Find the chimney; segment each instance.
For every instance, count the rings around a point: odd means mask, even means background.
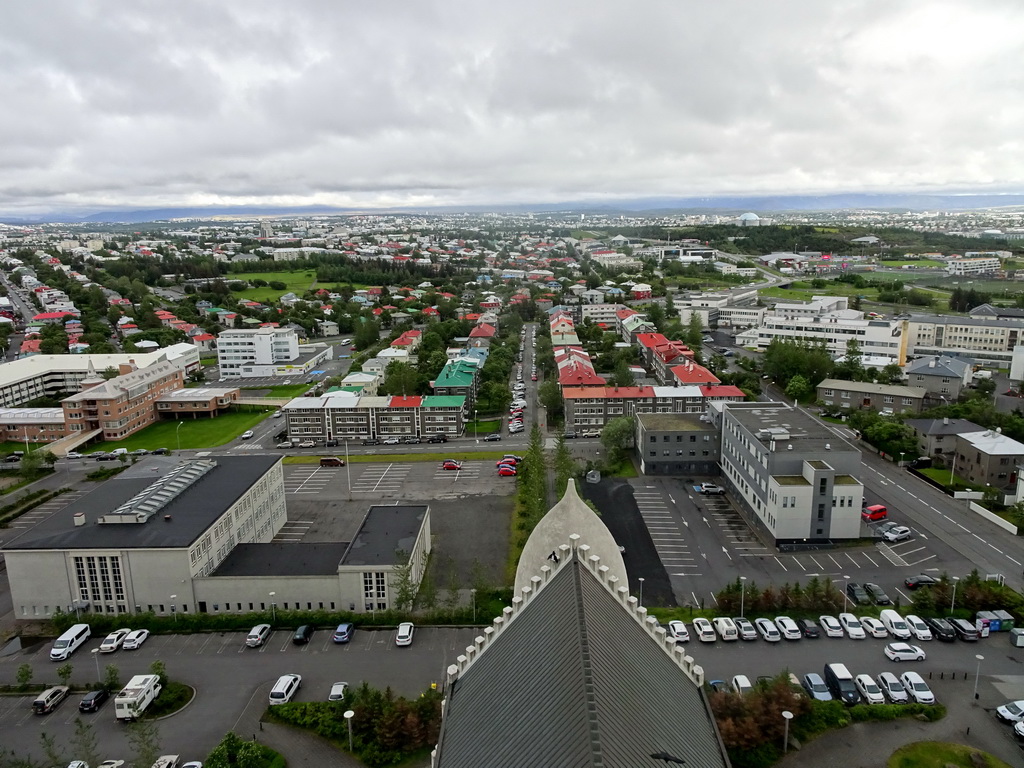
[[[934,368],[936,367],[937,359],[939,358],[931,358],[933,359],[929,360],[928,367],[930,368]]]
[[[85,525],[86,521],[85,514],[82,512],[78,512],[73,515],[73,522],[75,527],[80,527]]]
[[[947,417],[943,417],[943,423],[944,425],[948,425],[950,422],[949,418]]]

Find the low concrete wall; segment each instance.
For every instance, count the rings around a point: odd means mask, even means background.
[[[1018,534],[1018,527],[1008,522],[981,506],[971,501],[968,507],[975,513],[1014,535]]]

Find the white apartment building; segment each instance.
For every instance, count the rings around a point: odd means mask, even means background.
[[[791,312],[792,305],[776,306],[765,314],[760,325],[736,335],[736,345],[764,350],[775,339],[823,343],[831,355],[838,356],[845,354],[848,341],[852,339],[857,341],[863,355],[884,358],[892,362],[900,362],[904,359],[903,338],[903,321],[891,320],[869,320],[864,318],[863,313],[852,310],[840,310],[811,315],[803,311]]]
[[[276,327],[262,327],[253,329],[234,329],[222,331],[218,336],[217,343],[218,360],[221,376],[225,378],[275,376],[279,364],[291,362],[299,357],[298,335],[295,330]]]
[[[801,410],[781,403],[725,403],[710,412],[721,425],[721,467],[726,486],[731,490],[749,524],[763,540],[778,546],[858,539],[860,535],[863,486],[857,478],[861,470],[861,456],[858,449]]]
[[[979,363],[997,363],[1004,366],[1012,363],[1015,348],[1024,342],[1024,318],[1002,316],[998,317],[923,315],[914,314],[907,322],[907,349],[909,354],[916,356],[939,355],[970,358]]]
[[[599,303],[597,304],[584,304],[579,307],[581,320],[589,320],[594,323],[603,323],[611,326],[615,326],[617,321],[617,311],[624,306],[620,304]]]
[[[999,258],[991,257],[984,257],[968,258],[953,259],[949,260],[946,265],[947,273],[952,276],[966,276],[973,275],[994,274],[1000,271],[1001,267],[1001,262]]]

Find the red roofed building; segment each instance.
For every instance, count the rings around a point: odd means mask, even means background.
[[[216,336],[206,333],[190,337],[191,342],[202,350],[205,351],[213,351],[215,348]]]
[[[55,312],[45,312],[37,314],[33,317],[33,321],[53,324],[60,323],[66,317],[78,317],[80,313],[76,311],[63,310]]]
[[[561,347],[556,350],[555,357],[559,384],[563,389],[567,387],[599,387],[605,384],[606,380],[595,372],[590,356],[582,349],[578,347]]]
[[[487,323],[481,323],[473,328],[470,333],[470,338],[483,339],[489,339],[494,337],[496,330],[493,326]]]
[[[421,340],[422,332],[418,330],[408,330],[403,332],[400,336],[393,341],[390,346],[394,348],[406,349],[412,355],[418,346]]]
[[[417,408],[421,407],[423,398],[420,396],[392,396],[389,401],[388,407],[393,408]]]
[[[680,341],[671,340],[660,333],[639,333],[637,337],[637,343],[641,346],[644,364],[662,384],[670,380],[669,368],[673,364],[677,364],[684,359],[692,360],[695,354],[687,345]]]
[[[673,383],[699,385],[720,384],[720,380],[709,370],[698,364],[689,361],[681,365],[674,366],[670,370],[673,377]]]
[[[700,389],[705,401],[722,401],[743,402],[746,398],[744,392],[734,385],[714,384],[709,385],[701,385]]]
[[[422,314],[430,316],[439,316],[439,311],[434,307],[427,307],[421,310]]]

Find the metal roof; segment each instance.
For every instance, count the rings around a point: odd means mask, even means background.
[[[705,696],[697,684],[605,584],[573,554],[482,649],[447,688],[447,701],[434,764],[437,768],[458,768],[542,766],[549,768],[647,765],[653,753],[665,752],[701,768],[729,765]]]

